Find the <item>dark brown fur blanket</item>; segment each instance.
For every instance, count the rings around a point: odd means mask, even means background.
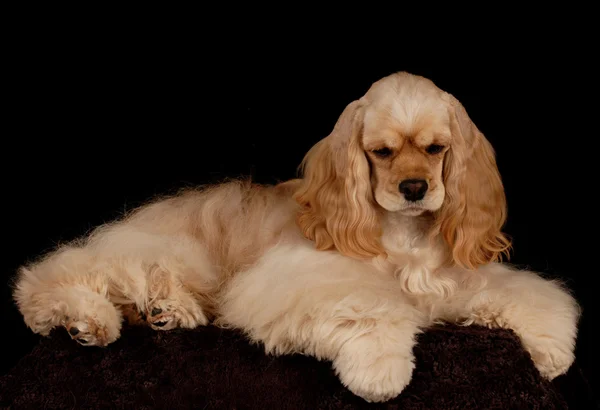
[[[473,327],[439,326],[421,335],[415,351],[417,366],[410,384],[399,397],[385,404],[368,404],[345,389],[334,374],[329,363],[302,356],[272,357],[265,355],[260,346],[252,345],[240,334],[212,327],[156,333],[148,328],[126,328],[118,341],[106,348],[85,348],[71,341],[63,329],[54,331],[50,338],[45,338],[8,373],[0,378],[0,408],[17,409],[92,409],[124,408],[135,409],[363,409],[372,408],[399,409],[545,409],[567,409],[567,403],[557,384],[542,380],[514,334],[509,331]]]

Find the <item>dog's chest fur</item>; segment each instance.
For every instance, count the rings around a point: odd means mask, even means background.
[[[414,217],[401,215],[397,213],[387,213],[382,221],[384,228],[382,236],[382,243],[387,252],[387,257],[374,260],[374,264],[380,269],[397,279],[400,283],[402,290],[408,294],[417,295],[443,295],[451,292],[452,282],[439,277],[437,272],[445,259],[445,248],[439,240],[431,241],[428,235],[432,220],[426,216]]]

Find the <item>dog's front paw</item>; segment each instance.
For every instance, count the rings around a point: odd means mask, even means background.
[[[191,300],[185,301],[174,299],[161,299],[151,303],[146,312],[146,320],[154,330],[170,330],[178,327],[185,328],[194,328],[200,325],[206,325],[207,319],[199,305],[195,301]]]
[[[64,326],[73,340],[84,346],[100,346],[104,347],[113,342],[119,337],[120,333],[119,327],[112,324],[100,323],[99,320],[92,318],[87,318],[82,320],[70,319],[66,319],[63,326]]]
[[[549,337],[530,338],[523,339],[524,346],[529,353],[536,367],[544,378],[551,380],[561,375],[566,373],[575,360],[573,348],[570,343],[559,341]]]
[[[334,362],[334,367],[341,381],[351,392],[369,402],[384,402],[392,399],[399,395],[410,382],[415,365],[414,364],[412,352],[403,353],[379,351],[360,351],[341,348],[342,350]]]
[[[179,323],[173,303],[166,300],[159,300],[151,304],[146,313],[146,320],[154,330],[170,330],[178,327]]]

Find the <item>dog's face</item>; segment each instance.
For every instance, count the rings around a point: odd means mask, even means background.
[[[365,106],[362,129],[360,135],[362,146],[370,166],[371,181],[374,199],[385,210],[411,216],[415,216],[427,211],[438,211],[444,202],[445,191],[443,180],[443,169],[444,157],[452,142],[451,122],[447,103],[442,99],[438,90],[426,83],[419,88],[410,90],[406,83],[403,90],[389,86],[389,82],[375,84],[368,96],[373,102]]]
[[[349,104],[339,118],[331,134],[319,142],[308,152],[303,163],[304,179],[294,196],[302,207],[297,221],[305,236],[315,241],[319,249],[335,249],[348,256],[364,258],[386,253],[380,244],[382,212],[391,212],[414,217],[429,211],[436,219],[429,235],[441,235],[449,247],[452,263],[471,268],[499,259],[511,245],[501,231],[505,220],[506,206],[504,191],[491,145],[471,120],[460,102],[425,78],[402,72],[386,77],[373,84],[363,97]]]

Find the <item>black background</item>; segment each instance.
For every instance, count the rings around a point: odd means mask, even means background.
[[[276,36],[252,37],[242,30],[233,43],[213,38],[155,34],[151,29],[114,36],[106,29],[84,35],[57,25],[34,33],[12,49],[6,64],[11,73],[5,80],[9,89],[2,153],[3,255],[2,260],[3,344],[3,371],[15,363],[38,340],[24,326],[10,299],[8,283],[17,266],[62,241],[69,240],[154,196],[188,185],[217,182],[224,178],[251,175],[255,181],[269,183],[292,178],[306,150],[329,132],[346,104],[362,95],[372,82],[395,71],[405,70],[428,77],[463,103],[473,120],[494,145],[510,205],[506,231],[514,238],[513,262],[566,279],[585,309],[577,351],[579,363],[591,381],[595,379],[592,362],[598,361],[593,324],[598,323],[596,288],[597,264],[597,106],[595,69],[583,40],[575,39],[580,48],[555,31],[481,45],[456,39],[439,53],[422,46],[423,53],[407,54],[400,45],[377,48],[345,44],[341,41],[278,40]]]

